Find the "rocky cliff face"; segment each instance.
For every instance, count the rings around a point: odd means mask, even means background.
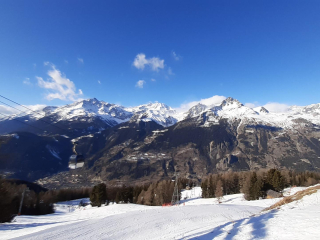
[[[305,120],[297,120],[293,128],[287,129],[257,124],[253,124],[253,122],[236,119],[230,122],[226,119],[221,119],[210,126],[206,125],[207,120],[203,115],[200,122],[198,117],[182,121],[168,128],[164,128],[153,122],[126,123],[95,135],[91,138],[83,138],[78,141],[77,151],[85,152],[87,161],[83,169],[72,170],[68,173],[86,176],[81,182],[94,184],[96,180],[101,181],[117,180],[124,182],[157,180],[172,177],[175,169],[179,171],[181,176],[195,179],[199,179],[209,173],[224,171],[254,170],[264,168],[280,168],[318,171],[320,167],[320,129],[315,125]],[[64,183],[64,179],[58,179]]]

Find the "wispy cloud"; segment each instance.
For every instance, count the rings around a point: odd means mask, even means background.
[[[202,99],[197,101],[185,102],[181,104],[179,108],[176,109],[177,112],[185,112],[189,110],[192,107],[200,103],[208,106],[213,106],[218,105],[222,103],[222,101],[226,99],[226,98],[227,97],[223,96],[216,95],[209,98]]]
[[[170,66],[168,69],[168,75],[174,75],[173,71],[172,70]]]
[[[136,84],[135,86],[138,88],[143,88],[145,83],[147,83],[143,80],[139,80]]]
[[[289,109],[290,105],[284,103],[272,102],[268,102],[268,103],[263,105],[258,102],[255,102],[251,103],[245,103],[245,106],[252,108],[260,107],[261,106],[265,108],[270,112],[280,113],[281,112],[285,112],[289,111]]]
[[[163,69],[164,67],[164,60],[156,57],[148,58],[146,58],[146,55],[142,53],[139,54],[138,53],[133,62],[133,66],[134,66],[138,69],[139,69],[143,70],[147,64],[153,71],[159,71],[159,69]]]
[[[82,58],[78,58],[78,62],[82,64],[84,64],[84,60]]]
[[[67,64],[69,63],[68,60],[64,60],[64,63]]]
[[[269,111],[272,112],[285,112],[289,111],[289,107],[291,106],[286,104],[274,102],[270,102],[262,106],[265,108]]]
[[[14,114],[19,113],[19,111],[9,107],[8,106],[0,105],[0,113],[8,115],[10,115]],[[0,118],[1,118],[5,117],[1,115]]]
[[[50,66],[51,68],[47,73],[49,77],[46,81],[42,78],[37,76],[38,84],[39,87],[47,89],[50,92],[46,94],[46,99],[51,100],[56,99],[65,100],[69,100],[73,101],[78,100],[81,95],[83,95],[83,93],[81,89],[77,90],[75,84],[70,80],[56,68],[53,64],[47,62],[46,66]]]
[[[101,82],[102,81],[98,80],[98,83],[101,84]]]
[[[16,107],[17,109],[14,109],[4,105],[0,105],[0,113],[8,115],[17,114],[23,114],[30,113],[31,111],[26,109],[19,106]],[[46,107],[46,105],[42,105],[39,104],[35,105],[24,105],[34,111],[42,110],[42,109]],[[21,111],[17,110],[18,109],[22,110]],[[2,117],[1,115],[0,117]]]
[[[260,106],[262,105],[260,104],[259,104],[256,100],[255,102],[250,103],[246,103],[243,105],[250,108],[254,108]]]
[[[175,61],[179,61],[181,58],[180,54],[179,56],[175,51],[172,51],[172,57],[173,57]]]
[[[156,82],[156,79],[152,78],[151,80],[152,82]]]
[[[30,78],[25,78],[25,81],[24,79],[23,84],[28,85],[32,85],[31,81],[30,83]]]

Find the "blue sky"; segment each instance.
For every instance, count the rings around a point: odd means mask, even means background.
[[[215,95],[233,97],[244,103],[263,105],[269,102],[288,104],[305,105],[320,102],[320,1],[296,1],[292,0],[280,1],[148,1],[32,1],[0,1],[0,94],[27,105],[43,104],[48,105],[62,105],[80,98],[97,98],[108,102],[131,106],[157,101],[165,103],[173,107],[178,107],[182,104],[211,97]]]

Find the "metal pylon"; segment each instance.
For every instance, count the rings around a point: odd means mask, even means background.
[[[175,172],[175,185],[172,197],[171,205],[179,205],[180,201],[180,197],[178,185],[178,178],[179,174]]]

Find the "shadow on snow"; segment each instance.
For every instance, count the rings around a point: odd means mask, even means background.
[[[213,239],[223,234],[228,233],[227,234],[224,239],[225,240],[231,240],[235,238],[241,228],[242,224],[249,225],[253,226],[252,227],[252,239],[258,239],[265,238],[267,235],[266,227],[266,222],[270,219],[274,217],[276,210],[272,210],[272,211],[262,214],[258,216],[255,216],[248,218],[241,219],[233,222],[229,222],[219,226],[213,229],[212,231],[204,233],[203,235],[192,237],[192,235],[190,239],[197,239],[204,240]],[[230,231],[225,229],[225,228],[229,229],[231,227]]]

